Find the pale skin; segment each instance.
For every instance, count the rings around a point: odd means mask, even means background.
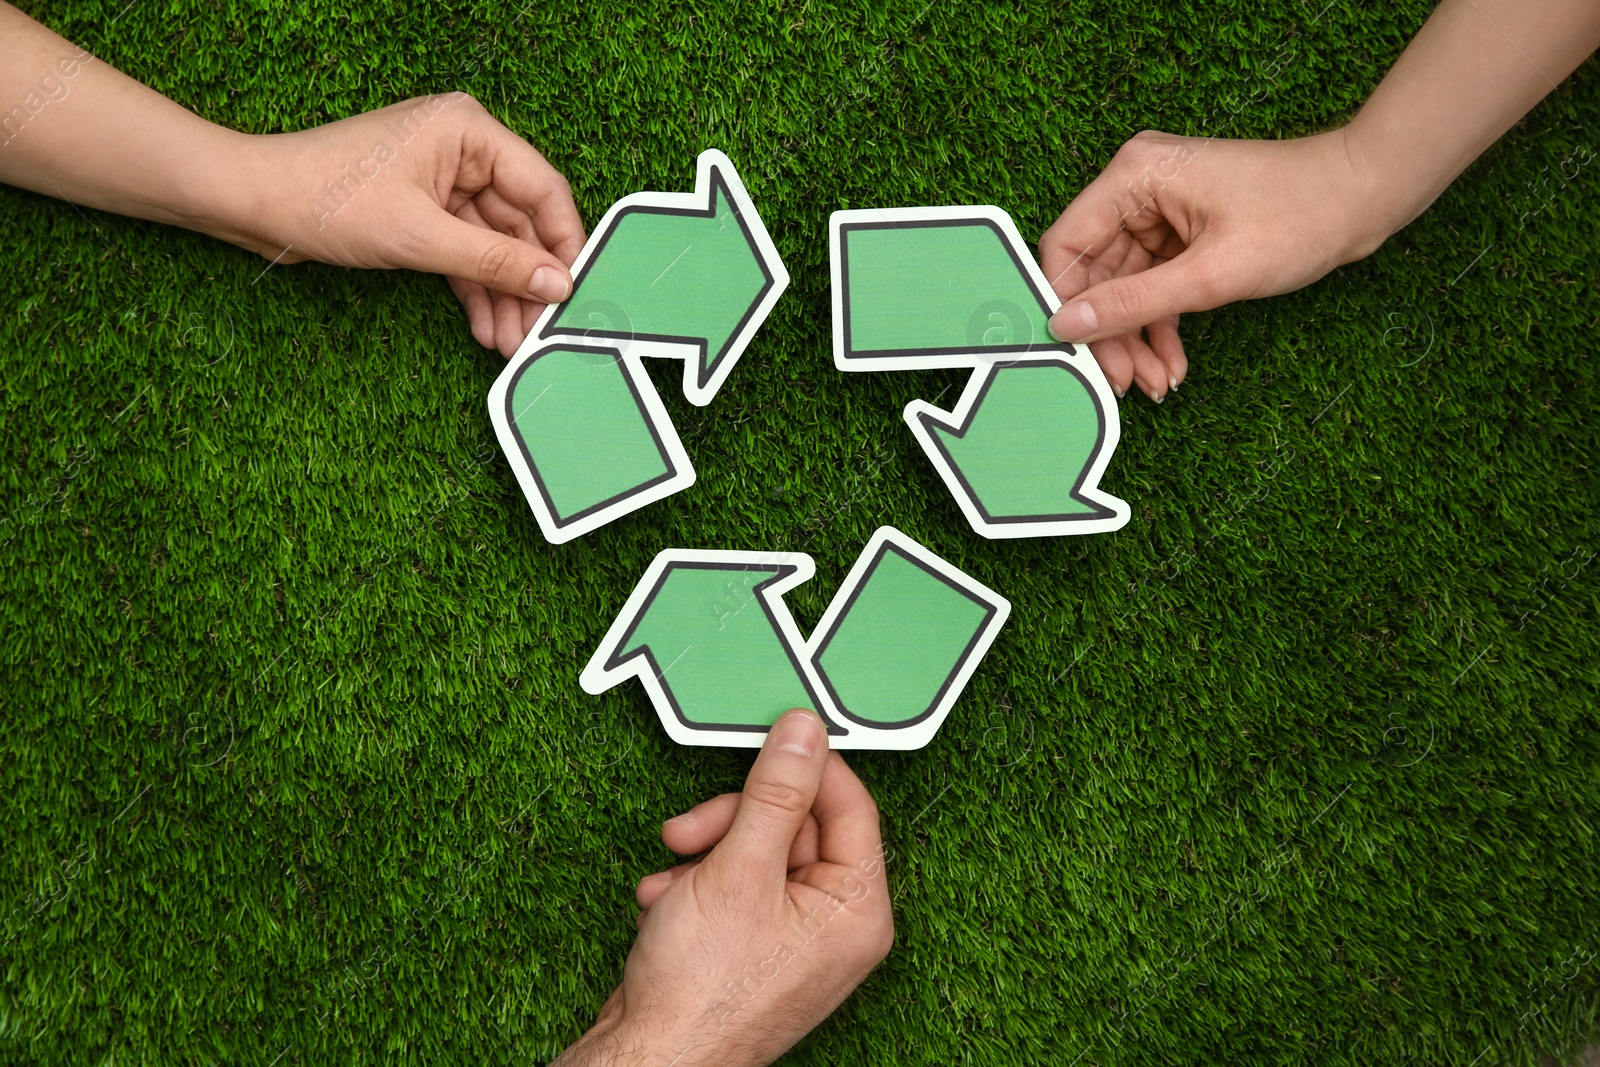
[[[125,76],[0,1],[0,107],[0,180],[80,205],[178,225],[232,242],[281,265],[308,259],[356,267],[401,267],[445,275],[466,309],[474,338],[510,357],[545,304],[566,298],[584,233],[566,181],[539,153],[463,94],[424,98],[297,133],[247,136],[210,123]],[[1600,45],[1600,5],[1592,0],[1445,0],[1354,121],[1335,132],[1277,143],[1140,134],[1076,200],[1039,242],[1042,264],[1065,305],[1051,322],[1058,337],[1088,343],[1119,394],[1135,383],[1159,402],[1188,372],[1177,316],[1236,300],[1285,293],[1369,253],[1424,210],[1467,165]],[[716,797],[663,825],[663,844],[689,860],[638,883],[639,933],[618,986],[592,1028],[557,1061],[563,1067],[604,1064],[745,1067],[770,1063],[825,1018],[889,952],[894,936],[877,808],[810,712],[795,711],[771,730],[741,793]]]
[[[1148,131],[1132,138],[1039,240],[1041,265],[1064,304],[1051,321],[1051,333],[1061,340],[1087,343],[1119,397],[1134,385],[1158,403],[1185,380],[1189,362],[1178,332],[1179,315],[1292,291],[1376,250],[1387,238],[1419,216],[1469,164],[1600,46],[1600,4],[1592,0],[1443,0],[1355,118],[1335,131],[1286,141],[1202,139]]]
[[[186,227],[243,247],[281,265],[310,260],[355,267],[398,267],[444,275],[467,312],[472,335],[510,358],[547,302],[563,300],[571,290],[570,266],[584,243],[584,230],[567,181],[543,156],[464,93],[422,98],[296,133],[250,136],[210,123],[73,45],[0,1],[0,108],[0,175],[0,181],[88,207]]]

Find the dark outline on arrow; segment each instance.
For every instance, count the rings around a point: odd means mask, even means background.
[[[624,365],[626,357],[615,347],[563,344],[558,342],[537,353],[514,372],[505,391],[505,412],[507,424],[512,430],[525,463],[556,528],[563,529],[602,509],[637,495],[678,476],[678,472],[637,387],[633,377]],[[563,518],[555,505],[538,466],[533,460],[519,422],[513,410],[517,384],[528,369],[545,357],[560,352],[574,352],[609,356],[626,383],[641,417],[648,427],[652,439],[667,468],[665,473]]]
[[[1065,359],[1043,358],[992,363],[993,372],[985,372],[985,378],[977,396],[967,413],[965,423],[954,426],[928,413],[918,413],[918,420],[928,432],[928,437],[986,522],[997,525],[1031,523],[1050,521],[1089,521],[1116,517],[1117,511],[1082,496],[1084,482],[1093,461],[1104,448],[1107,419],[1098,395],[1081,370]],[[1097,436],[1087,461],[1082,465],[1069,495],[1075,500],[1096,510],[1088,513],[1064,514],[1044,514],[997,517],[991,514],[938,433],[933,432],[934,426],[959,439],[964,439],[979,411],[999,371],[1009,367],[1057,365],[1075,375],[1092,399],[1097,417]]]
[[[849,269],[849,233],[859,230],[903,229],[982,225],[995,234],[1046,317],[1050,315],[1049,306],[1035,284],[1032,274],[1007,236],[993,220],[975,216],[970,218],[910,220],[901,222],[845,223],[838,226],[839,236],[840,278],[844,341],[844,358],[954,357],[1064,350],[1070,355],[1076,353],[1072,344],[1048,339],[1048,343],[991,346],[973,345],[902,349],[855,349],[852,343],[851,292]]]
[[[953,679],[960,675],[980,638],[988,631],[990,623],[998,610],[997,606],[975,595],[967,588],[928,566],[889,541],[885,541],[870,562],[860,581],[855,584],[829,630],[818,640],[815,633],[810,640],[816,647],[809,660],[838,712],[854,723],[873,730],[890,730],[908,728],[928,719],[944,699]],[[928,707],[914,718],[892,723],[864,719],[851,713],[840,696],[822,665],[822,658],[841,625],[848,617],[860,593],[869,583],[885,555],[891,551],[984,609],[985,614],[956,663],[948,672]]]
[[[709,343],[708,338],[583,328],[556,328],[562,313],[554,314],[539,335],[541,340],[562,336],[648,341],[686,345],[693,344],[696,350],[697,386],[704,389],[775,283],[772,273],[741,212],[739,206],[724,178],[720,167],[713,165],[711,169],[711,194],[705,209],[666,208],[636,205],[619,209],[609,229],[600,239],[573,283],[573,289],[564,303],[573,307],[584,281],[627,215],[635,213],[714,219],[719,192],[730,206],[747,244],[763,275],[764,283],[713,360],[707,365],[705,358]]]
[[[629,647],[636,632],[675,569],[739,572],[776,572],[769,578],[749,588],[762,610],[773,632],[780,642],[813,705],[812,709],[822,720],[830,736],[844,736],[848,731],[829,720],[820,703],[795,649],[791,647],[783,628],[773,615],[764,591],[773,583],[797,573],[798,567],[784,563],[715,563],[672,560],[664,567],[658,580],[636,612],[632,621],[601,670],[608,672],[617,670],[638,657],[644,657],[679,722],[689,730],[731,732],[768,732],[772,724],[759,725],[716,724],[696,722],[687,718],[648,643],[629,653],[622,652]]]

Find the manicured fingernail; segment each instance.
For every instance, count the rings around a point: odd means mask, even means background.
[[[1098,329],[1098,317],[1093,307],[1083,300],[1064,305],[1049,321],[1048,328],[1053,338],[1062,341],[1078,341]]]
[[[530,280],[529,289],[530,294],[540,300],[551,303],[559,302],[566,299],[570,294],[572,286],[570,277],[564,272],[549,266],[541,266],[535,270]]]
[[[1179,388],[1179,383],[1175,377],[1169,377],[1169,390],[1174,392]]]
[[[1122,387],[1113,385],[1113,389],[1118,399],[1125,397],[1125,391]]]
[[[1158,404],[1162,403],[1164,399],[1164,395],[1156,395],[1152,394],[1152,398],[1154,402]]]
[[[783,717],[774,728],[775,739],[779,748],[797,755],[808,758],[814,755],[823,739],[821,725],[814,715],[803,712],[791,712]]]

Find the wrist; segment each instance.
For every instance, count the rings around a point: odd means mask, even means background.
[[[707,1020],[702,1025],[686,1025],[687,1016],[669,1020],[639,1020],[627,1018],[622,1011],[603,1011],[595,1025],[551,1063],[550,1067],[728,1067],[767,1061],[750,1059],[741,1045],[717,1033]]]
[[[184,199],[192,216],[182,223],[188,227],[260,254],[272,255],[281,250],[264,231],[263,222],[268,216],[269,193],[263,182],[263,177],[273,173],[273,165],[265,158],[270,152],[270,137],[263,135],[251,135],[217,127],[214,141],[205,157],[209,164],[188,172],[188,186]]]
[[[1425,209],[1431,198],[1416,203],[1415,182],[1403,180],[1390,172],[1389,163],[1374,145],[1359,115],[1347,125],[1325,136],[1336,141],[1352,195],[1353,215],[1348,225],[1347,262],[1362,258],[1377,250],[1387,239],[1410,222]]]
[[[654,1067],[671,1062],[672,1057],[667,1055],[655,1056],[649,1046],[623,1027],[620,1017],[608,1019],[604,1016],[551,1063],[549,1067]]]

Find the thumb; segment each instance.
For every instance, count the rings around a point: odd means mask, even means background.
[[[1090,342],[1135,332],[1156,321],[1176,314],[1209,310],[1231,299],[1222,293],[1215,270],[1205,250],[1190,248],[1168,261],[1143,271],[1107,280],[1082,291],[1055,313],[1049,321],[1049,333],[1059,341]]]
[[[565,301],[572,291],[571,274],[557,256],[537,245],[482,226],[472,224],[442,209],[435,214],[404,266],[420,271],[440,274],[476,283],[488,289],[546,303]]]
[[[786,878],[791,847],[815,801],[827,761],[828,746],[825,728],[815,712],[799,709],[788,712],[772,727],[746,781],[732,827],[707,860],[765,872],[782,882]]]

